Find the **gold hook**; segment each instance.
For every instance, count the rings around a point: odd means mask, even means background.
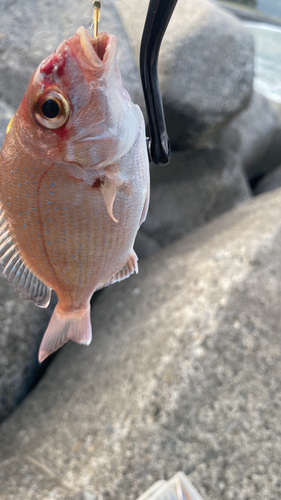
[[[96,0],[94,0],[93,3],[93,10],[94,8],[93,17],[93,22],[94,34],[94,38],[97,38],[98,34],[98,24],[100,20],[100,16],[101,2]]]

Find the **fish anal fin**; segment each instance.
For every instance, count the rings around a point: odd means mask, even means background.
[[[92,332],[90,316],[90,306],[89,304],[83,309],[76,311],[62,311],[58,303],[53,313],[50,321],[41,343],[39,351],[38,359],[40,363],[50,355],[64,345],[69,340],[75,341],[76,343],[89,345],[92,338]]]
[[[123,280],[129,277],[130,275],[134,273],[138,274],[138,258],[133,249],[128,260],[123,268],[113,275],[107,280],[103,283],[100,283],[96,289],[96,291],[102,288]]]
[[[0,239],[0,262],[4,267],[3,274],[5,274],[11,287],[24,297],[40,307],[46,308],[50,302],[51,294],[51,289],[30,271],[23,261],[10,236],[7,222],[6,222],[3,210],[0,204],[0,233],[2,232]]]

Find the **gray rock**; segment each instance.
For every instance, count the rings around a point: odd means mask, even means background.
[[[73,35],[81,24],[88,28],[91,24],[93,12],[92,7],[92,2],[81,2],[77,0],[63,1],[65,0],[38,2],[34,0],[14,1],[2,0],[1,5],[0,32],[0,98],[9,104],[16,108],[20,103],[31,75],[35,69],[44,58],[51,54],[64,39]],[[100,29],[116,35],[118,42],[118,61],[125,88],[129,91],[133,101],[142,103],[142,93],[140,81],[129,42],[125,34],[118,14],[112,2],[103,2],[100,23]]]
[[[279,167],[263,177],[257,184],[253,191],[255,196],[256,195],[261,194],[265,192],[271,191],[281,187],[281,166],[279,166]]]
[[[218,128],[246,106],[252,93],[254,44],[252,37],[237,19],[206,0],[179,0],[163,41],[159,61],[159,78],[168,126],[168,131],[172,145],[183,148],[195,142],[204,135]],[[117,5],[136,55],[138,56],[140,39],[145,19],[148,1],[128,0],[120,0]]]
[[[2,274],[2,267],[1,265],[0,286],[0,421],[7,417],[24,397],[30,389],[37,378],[40,371],[40,367],[37,359],[39,346],[50,317],[51,309],[47,310],[40,309],[35,306],[15,293],[8,284],[7,280]]]
[[[151,166],[151,194],[149,211],[146,222],[142,226],[142,232],[157,240],[160,245],[164,246],[194,229],[249,197],[249,190],[238,155],[219,149],[203,149],[198,151],[173,153],[171,163],[164,167]]]
[[[141,263],[140,274],[107,289],[97,297],[93,310],[93,343],[87,348],[70,343],[58,354],[46,375],[14,414],[0,428],[0,459],[1,493],[3,500],[79,499],[91,494],[98,499],[134,500],[159,478],[170,478],[177,470],[183,470],[205,500],[258,500],[281,498],[280,470],[281,452],[280,386],[281,382],[280,301],[281,190],[246,202],[148,260]]]
[[[1,149],[3,143],[6,132],[7,127],[9,123],[9,122],[13,116],[15,111],[12,107],[1,101],[0,102],[0,147]]]
[[[159,243],[152,237],[145,233],[141,230],[139,230],[135,241],[134,248],[139,259],[142,259],[150,256],[157,252],[161,247]]]
[[[281,161],[281,146],[280,148],[281,140],[281,103],[271,103],[273,106],[277,114],[278,118],[276,123],[275,132],[267,148],[264,153],[255,164],[253,169],[248,173],[248,176],[252,175],[253,176],[263,175],[275,169],[280,165]]]
[[[273,164],[268,160],[268,156],[272,156],[272,144],[277,134],[280,139],[281,133],[281,117],[280,106],[254,91],[251,100],[248,106],[236,117],[232,121],[228,127],[231,130],[232,134],[236,134],[236,151],[239,151],[242,163],[248,178],[252,178],[256,176],[267,172],[281,161],[281,148],[279,140],[279,148],[275,153],[275,160]]]

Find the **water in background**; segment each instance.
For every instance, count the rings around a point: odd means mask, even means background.
[[[257,0],[257,8],[268,15],[273,16],[277,16],[281,19],[281,1],[279,0]]]
[[[245,22],[244,24],[252,34],[255,41],[255,69],[254,88],[256,90],[270,99],[281,103],[281,28],[266,24]]]
[[[270,16],[275,17],[275,16],[280,18],[281,20],[281,0],[222,0],[225,1],[230,2],[237,5],[235,6],[244,5],[247,7],[250,7],[255,8],[267,15]]]

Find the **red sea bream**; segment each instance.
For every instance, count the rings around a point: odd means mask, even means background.
[[[52,55],[41,63],[32,76],[23,99],[15,115],[0,154],[0,187],[1,214],[0,229],[0,255],[5,274],[13,288],[40,307],[48,307],[52,288],[56,291],[58,302],[42,341],[39,353],[40,362],[70,339],[80,343],[89,344],[91,340],[90,299],[94,291],[125,278],[138,270],[137,257],[133,249],[136,233],[146,216],[149,200],[149,165],[146,145],[144,119],[139,107],[132,103],[128,93],[124,90],[116,61],[116,41],[114,36],[102,32],[93,40],[85,28],[79,28],[74,36],[64,41]]]

